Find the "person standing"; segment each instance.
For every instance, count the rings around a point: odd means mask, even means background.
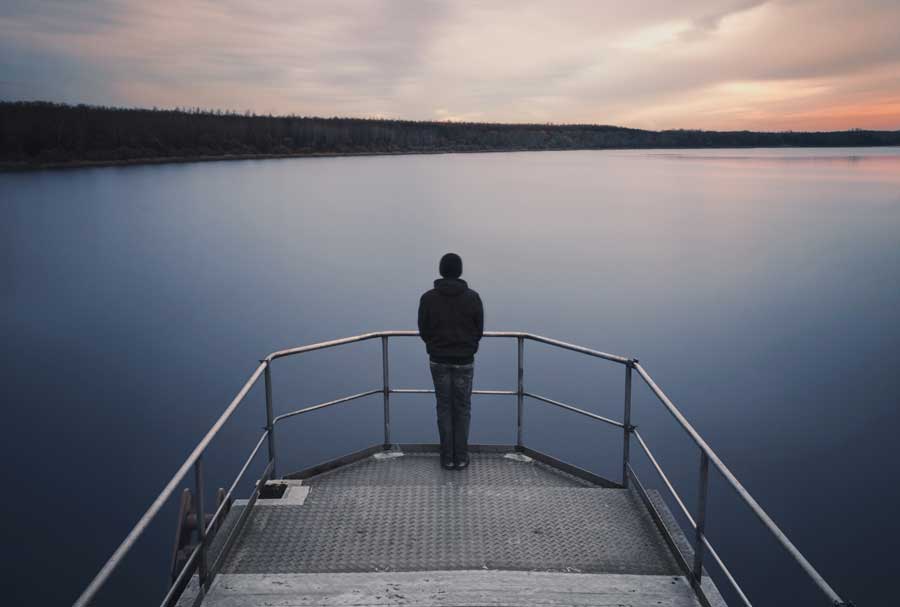
[[[441,464],[443,468],[462,470],[469,465],[468,438],[471,415],[471,399],[474,370],[474,357],[483,334],[484,320],[483,304],[479,295],[462,278],[462,260],[456,253],[447,253],[440,259],[439,270],[441,278],[434,281],[434,287],[421,296],[418,311],[418,328],[430,360],[430,368],[435,388],[437,420],[440,443]]]

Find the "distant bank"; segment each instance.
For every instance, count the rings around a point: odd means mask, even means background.
[[[900,131],[773,132],[677,130],[653,131],[602,125],[510,124],[403,121],[399,120],[253,115],[195,109],[183,110],[128,109],[36,102],[0,102],[0,169],[11,170],[81,166],[317,156],[606,149],[900,146]]]

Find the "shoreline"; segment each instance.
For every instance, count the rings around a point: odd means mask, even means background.
[[[326,152],[274,154],[236,154],[156,157],[113,160],[81,160],[35,164],[29,163],[0,162],[0,172],[24,172],[61,169],[170,164],[180,164],[200,162],[258,160],[308,158],[333,158],[344,157],[422,155],[473,153],[501,153],[547,151],[552,150],[510,149],[508,150],[453,150],[378,152]]]
[[[0,173],[23,173],[36,171],[107,167],[197,163],[204,162],[285,159],[310,158],[329,158],[375,156],[436,155],[447,154],[466,154],[579,151],[666,150],[709,150],[792,149],[883,148],[895,148],[900,146],[894,145],[834,146],[804,146],[783,145],[779,146],[746,146],[650,147],[567,148],[561,149],[512,148],[508,149],[455,150],[451,149],[439,150],[359,152],[322,152],[266,154],[233,154],[190,156],[178,156],[107,160],[78,160],[62,162],[36,163],[0,161]]]

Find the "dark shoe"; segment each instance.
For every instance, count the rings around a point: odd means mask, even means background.
[[[462,470],[468,467],[469,463],[469,457],[464,457],[466,458],[456,461],[455,466],[456,470]]]
[[[454,463],[452,459],[448,457],[443,457],[442,455],[441,460],[441,465],[443,469],[450,470],[454,470]]]

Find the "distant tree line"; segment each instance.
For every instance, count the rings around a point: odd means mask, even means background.
[[[633,148],[699,148],[808,146],[869,146],[900,145],[900,131],[773,132],[680,130],[651,131],[602,125],[555,124],[504,124],[258,115],[196,109],[128,109],[43,102],[0,102],[0,163],[7,167],[88,162],[107,162],[233,156],[376,153],[392,153]]]

